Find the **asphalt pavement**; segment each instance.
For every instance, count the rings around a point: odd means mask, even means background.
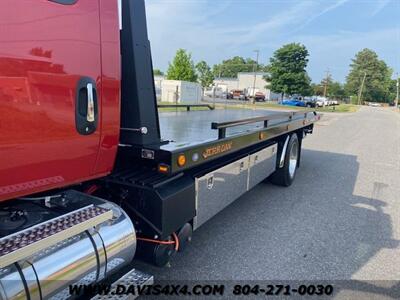
[[[260,184],[195,231],[192,242],[185,252],[174,256],[169,268],[156,268],[138,262],[138,267],[151,273],[159,280],[343,280],[351,279],[361,280],[400,280],[400,114],[385,108],[362,107],[357,113],[326,113],[315,128],[315,132],[304,140],[301,165],[294,183],[291,187],[285,188],[266,183]]]

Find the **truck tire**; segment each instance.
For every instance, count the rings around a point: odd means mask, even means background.
[[[299,156],[300,150],[300,143],[297,134],[293,133],[290,138],[286,150],[284,161],[284,164],[282,168],[279,168],[279,160],[278,165],[276,170],[269,178],[271,183],[278,185],[287,187],[291,185],[294,181],[298,165]]]

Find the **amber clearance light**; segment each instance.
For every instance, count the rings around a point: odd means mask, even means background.
[[[183,167],[186,163],[186,158],[184,154],[180,154],[177,159],[177,163],[179,167]]]
[[[169,173],[169,166],[162,164],[161,163],[158,167],[158,171],[161,173]]]

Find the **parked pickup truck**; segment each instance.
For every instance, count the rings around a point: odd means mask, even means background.
[[[254,97],[255,101],[265,101],[265,97],[264,93],[260,92],[256,92]]]
[[[231,90],[229,94],[228,100],[229,99],[246,100],[248,100],[248,96],[247,98],[246,93],[244,90]]]

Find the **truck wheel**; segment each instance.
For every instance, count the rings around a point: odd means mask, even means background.
[[[270,181],[274,184],[288,187],[292,184],[295,178],[297,168],[298,164],[300,145],[297,134],[292,134],[289,140],[285,155],[284,161],[284,165],[282,168],[278,168],[270,177]]]
[[[176,253],[174,244],[159,244],[148,242],[140,242],[139,240],[137,247],[135,257],[145,261],[159,267],[163,267],[167,265],[171,259],[172,255]]]

